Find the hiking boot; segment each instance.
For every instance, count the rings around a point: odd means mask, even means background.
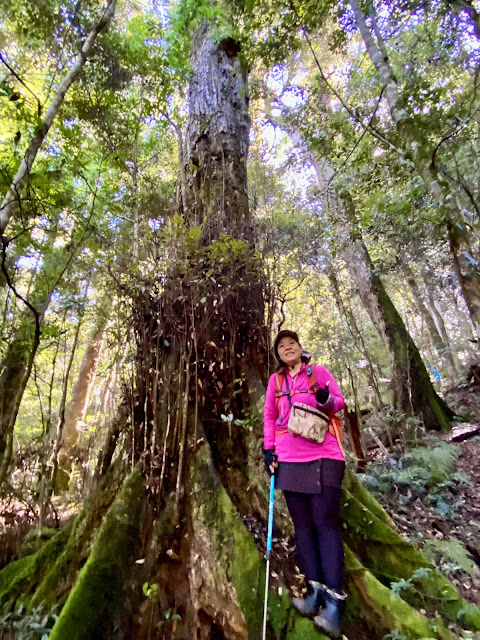
[[[329,589],[324,590],[325,604],[319,615],[314,618],[314,624],[321,632],[334,640],[342,639],[341,626],[341,621],[345,606],[345,601],[348,596],[344,593],[339,593]]]
[[[318,614],[324,603],[324,592],[323,585],[315,581],[308,581],[307,586],[307,594],[305,598],[293,598],[292,603],[295,608],[303,615],[312,618]]]

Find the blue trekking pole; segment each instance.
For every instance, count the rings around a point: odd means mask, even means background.
[[[270,562],[270,558],[272,546],[273,516],[274,499],[275,479],[275,475],[273,473],[270,479],[270,490],[269,509],[268,522],[267,545],[267,550],[266,557],[267,561],[266,570],[265,596],[264,601],[264,609],[263,632],[262,639],[266,640],[266,630],[268,607],[268,590],[269,584]]]

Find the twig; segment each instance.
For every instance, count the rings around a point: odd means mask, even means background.
[[[0,52],[0,60],[9,70],[22,86],[24,86],[30,94],[34,97],[37,102],[37,113],[38,117],[41,117],[42,109],[42,105],[40,99],[36,95],[15,71],[7,61],[4,56]]]

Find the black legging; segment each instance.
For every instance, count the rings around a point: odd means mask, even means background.
[[[295,528],[296,547],[301,569],[307,580],[318,581],[337,591],[341,590],[344,561],[343,545],[339,523],[339,514],[341,489],[323,485],[321,494],[308,494],[284,490],[284,494]]]

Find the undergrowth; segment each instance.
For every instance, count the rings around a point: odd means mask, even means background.
[[[445,443],[438,443],[431,449],[424,446],[418,446],[411,449],[402,455],[392,456],[387,461],[368,465],[366,472],[357,475],[367,488],[376,496],[382,496],[389,494],[395,496],[399,505],[407,505],[420,497],[426,506],[433,506],[441,516],[453,518],[456,516],[456,506],[448,500],[458,483],[469,483],[468,478],[455,470],[459,452],[457,448]]]
[[[25,611],[24,606],[20,605],[16,611],[8,611],[9,602],[4,608],[4,613],[0,613],[0,640],[46,640],[57,618],[55,611],[56,607],[45,613],[43,605],[38,606],[29,612]]]
[[[448,540],[430,539],[424,543],[422,551],[429,561],[440,569],[447,576],[456,571],[461,570],[468,574],[473,580],[476,575],[476,565],[468,552],[459,540],[453,539]]]

